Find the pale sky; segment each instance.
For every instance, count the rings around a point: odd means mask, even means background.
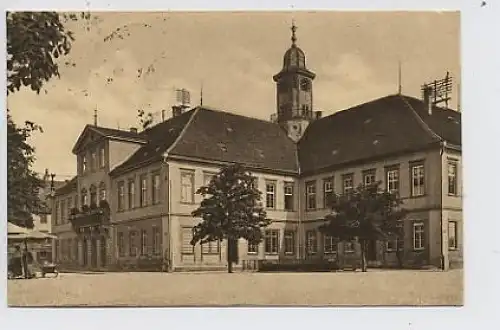
[[[421,84],[444,77],[448,70],[456,81],[451,106],[457,108],[457,84],[460,80],[460,17],[458,12],[322,12],[202,13],[95,13],[88,32],[84,22],[70,23],[76,38],[71,54],[61,60],[74,62],[75,66],[60,66],[61,79],[55,78],[46,85],[47,92],[39,95],[26,89],[8,98],[8,105],[17,123],[29,119],[43,126],[44,133],[36,135],[30,142],[36,147],[37,158],[35,169],[42,174],[47,167],[59,180],[68,179],[76,173],[76,159],[71,150],[85,124],[92,123],[94,108],[98,108],[98,125],[125,129],[138,125],[137,109],[155,112],[165,108],[168,114],[174,101],[174,88],[185,88],[191,91],[192,104],[197,106],[202,83],[204,105],[239,114],[267,120],[276,109],[275,88],[272,76],[281,69],[283,55],[290,45],[290,26],[293,18],[297,26],[298,46],[306,53],[306,66],[317,75],[313,83],[314,108],[328,115],[336,111],[377,98],[396,93],[398,88],[398,60],[402,62],[402,90],[404,94],[419,97]],[[107,36],[118,29],[122,37],[104,41]]]

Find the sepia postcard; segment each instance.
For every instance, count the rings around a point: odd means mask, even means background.
[[[460,12],[361,11],[161,12],[15,12],[7,12],[7,167],[8,265],[7,298],[9,307],[324,306],[463,306],[464,219],[462,213],[462,169],[460,27]]]

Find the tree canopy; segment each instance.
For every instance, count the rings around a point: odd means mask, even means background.
[[[23,87],[29,88],[38,94],[45,83],[55,76],[59,76],[59,67],[57,59],[69,53],[73,39],[72,33],[65,28],[64,22],[77,19],[76,14],[60,14],[56,12],[8,12],[6,16],[7,34],[7,93],[11,94],[17,92]],[[44,182],[33,169],[35,158],[35,150],[27,141],[35,131],[42,132],[42,127],[27,120],[22,128],[14,123],[8,108],[7,113],[7,162],[8,220],[21,226],[33,227],[32,214],[37,214],[46,208],[39,196],[39,189],[44,186]],[[82,18],[88,18],[87,14],[82,14]]]
[[[339,239],[345,241],[357,238],[361,246],[361,253],[363,269],[366,272],[366,262],[365,258],[366,250],[366,242],[370,240],[386,240],[392,237],[401,235],[401,229],[400,222],[407,212],[401,207],[402,201],[396,193],[391,193],[380,188],[381,182],[370,185],[360,185],[347,194],[335,194],[330,201],[330,207],[332,211],[325,219],[326,223],[320,227],[321,231]]]
[[[9,94],[19,90],[23,86],[30,88],[35,92],[39,93],[44,83],[48,81],[55,76],[59,76],[59,66],[56,59],[69,53],[71,48],[71,43],[74,39],[72,32],[67,30],[64,25],[64,20],[71,19],[77,19],[76,14],[62,15],[56,12],[8,12],[6,17],[7,35],[7,89]]]
[[[7,133],[8,137],[7,150],[7,190],[8,220],[20,226],[32,228],[33,224],[32,214],[37,214],[44,209],[45,205],[39,197],[38,193],[40,188],[44,187],[44,183],[33,170],[32,166],[35,159],[34,152],[34,148],[28,144],[27,140],[34,131],[41,131],[42,128],[31,122],[26,122],[24,127],[17,127],[13,121],[9,113],[7,113]]]
[[[191,244],[202,243],[228,239],[228,269],[231,273],[231,265],[237,254],[235,250],[237,240],[243,238],[252,244],[258,244],[262,239],[262,228],[270,225],[270,220],[266,218],[266,213],[261,203],[261,193],[255,186],[255,177],[241,165],[237,164],[222,168],[219,173],[214,176],[207,185],[199,188],[196,193],[202,195],[203,199],[199,207],[192,212],[192,216],[201,218],[201,222],[195,226]]]

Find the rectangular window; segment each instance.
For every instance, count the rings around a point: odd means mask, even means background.
[[[118,182],[118,211],[123,211],[124,207],[125,189],[124,182],[125,181],[122,181]]]
[[[105,166],[105,151],[104,147],[101,147],[99,150],[99,166],[100,168],[104,168]]]
[[[268,254],[278,254],[279,248],[279,230],[266,230],[265,235],[265,253]]]
[[[40,223],[42,224],[46,224],[48,223],[47,219],[47,215],[46,214],[42,214],[40,217]]]
[[[349,174],[344,174],[342,177],[343,193],[346,194],[350,193],[354,188],[353,178],[353,174],[351,173]]]
[[[334,192],[334,179],[332,178],[328,178],[323,181],[324,193],[324,208],[329,208],[333,200]]]
[[[125,242],[124,233],[122,232],[118,232],[117,242],[118,244],[118,252],[120,257],[124,257],[125,255]]]
[[[253,244],[249,242],[247,242],[247,253],[250,254],[256,254],[258,253],[258,249],[259,245],[257,244]]]
[[[389,239],[386,243],[386,251],[389,252],[394,252],[398,250],[399,248],[399,251],[403,251],[404,249],[404,240],[401,238],[396,238],[394,239]]]
[[[87,157],[84,153],[81,157],[81,163],[82,173],[84,173],[88,171]]]
[[[136,236],[136,232],[134,231],[130,231],[129,234],[129,256],[133,257],[137,256]]]
[[[60,202],[56,201],[54,207],[54,224],[56,224],[56,226],[59,222],[59,203]]]
[[[66,221],[66,204],[65,200],[61,200],[60,203],[60,207],[61,219],[60,217],[61,222],[59,223],[64,224]]]
[[[181,202],[184,203],[194,203],[194,173],[192,172],[182,172],[181,175]]]
[[[365,186],[369,186],[375,184],[376,182],[376,171],[375,169],[371,169],[363,172],[363,183]]]
[[[266,208],[269,208],[274,209],[275,207],[275,199],[276,183],[274,182],[266,182]]]
[[[317,234],[315,230],[311,230],[306,232],[306,240],[307,238],[306,244],[307,254],[311,255],[317,253]]]
[[[161,252],[161,235],[160,228],[155,226],[153,228],[153,242],[152,249],[153,249],[152,253],[155,255],[159,255]]]
[[[353,241],[348,241],[344,242],[344,252],[347,253],[351,253],[355,252],[354,243]]]
[[[294,231],[286,230],[284,233],[284,241],[285,249],[284,253],[290,255],[294,254],[295,252],[295,233]]]
[[[316,209],[316,181],[306,182],[306,207],[308,210],[312,210]]]
[[[424,175],[424,166],[423,164],[419,164],[417,165],[413,165],[411,168],[412,186],[411,192],[413,197],[421,196],[425,194],[425,187],[424,182],[425,184]]]
[[[457,174],[457,162],[455,161],[449,161],[448,164],[448,194],[454,196],[458,195]]]
[[[184,254],[193,254],[194,252],[194,247],[191,243],[191,241],[193,237],[193,228],[191,227],[183,227],[181,233],[182,237],[182,241],[181,242],[182,246],[181,253]]]
[[[160,202],[160,174],[157,173],[153,175],[152,180],[152,203],[156,205],[157,204]]]
[[[140,250],[141,255],[147,255],[147,231],[143,229],[142,231],[141,229],[141,237],[140,241],[141,245]]]
[[[389,193],[398,193],[399,191],[399,168],[393,167],[394,168],[390,168],[386,169],[386,188]]]
[[[143,207],[147,205],[147,176],[145,175],[141,175],[140,180],[140,206]]]
[[[330,254],[337,253],[338,241],[338,240],[331,235],[325,234],[324,237],[324,253],[326,254]]]
[[[414,250],[423,250],[425,246],[424,243],[425,243],[424,238],[424,223],[422,222],[418,222],[413,224],[413,246]]]
[[[66,217],[69,221],[70,214],[71,216],[72,203],[73,199],[70,197],[68,197],[66,201]]]
[[[206,186],[208,186],[210,183],[215,174],[209,173],[204,173],[203,181],[203,185]]]
[[[92,171],[96,170],[97,166],[97,155],[95,151],[91,152],[91,169]]]
[[[456,250],[458,247],[457,222],[455,221],[449,221],[448,224],[448,244],[449,250]]]
[[[136,195],[135,188],[135,182],[132,180],[131,179],[128,183],[128,208],[130,209],[134,209],[135,207],[135,193]]]
[[[218,241],[213,241],[204,243],[200,246],[202,246],[202,254],[219,254],[220,252],[220,241],[216,240]]]
[[[294,197],[293,190],[293,183],[286,182],[284,185],[284,209],[287,211],[293,211],[294,207],[294,203],[293,199]]]

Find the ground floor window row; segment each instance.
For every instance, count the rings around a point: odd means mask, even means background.
[[[138,230],[118,231],[117,234],[116,244],[119,257],[157,256],[161,254],[162,251],[161,246],[161,228],[156,226],[149,228],[145,228]]]
[[[277,255],[282,252],[286,255],[293,255],[297,252],[298,242],[297,231],[291,230],[268,229],[264,231],[264,239],[262,244],[257,244],[247,243],[247,253],[250,255],[259,253],[259,247],[262,246],[266,255]],[[355,252],[355,241],[346,241],[342,242],[330,235],[321,233],[316,229],[305,231],[305,241],[300,245],[305,244],[306,254],[313,255],[319,253],[320,247],[323,254],[332,254],[338,252],[339,244],[343,244],[343,252]],[[411,243],[411,248],[415,251],[421,251],[426,249],[426,221],[413,221],[411,224]],[[191,244],[192,234],[192,227],[186,227],[182,229],[182,253],[187,254],[194,253],[194,248]],[[409,246],[405,244],[405,240],[400,238],[386,240],[385,252],[394,252],[403,250]],[[456,249],[457,243],[456,222],[449,222],[449,245],[450,249]],[[211,242],[204,244],[202,249],[203,253],[220,253],[220,242]],[[403,237],[409,238],[409,236],[403,233]],[[283,235],[282,240],[280,235]]]

